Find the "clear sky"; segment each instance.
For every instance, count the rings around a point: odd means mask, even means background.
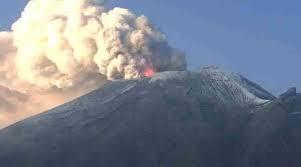
[[[111,0],[107,5],[111,8],[114,6],[126,7],[138,14],[143,14],[149,17],[152,22],[162,31],[167,35],[169,40],[172,45],[186,52],[188,61],[189,69],[196,70],[205,65],[216,65],[237,72],[258,83],[268,90],[276,94],[283,92],[289,87],[297,85],[301,91],[301,0],[230,0],[226,1],[220,0],[192,0],[188,1],[172,0]],[[2,2],[0,6],[0,30],[9,30],[11,25],[19,16],[27,0],[11,0]]]

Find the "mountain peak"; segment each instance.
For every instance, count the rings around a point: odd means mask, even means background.
[[[149,83],[153,84],[157,83],[161,84],[173,84],[173,82],[179,83],[187,87],[191,87],[191,91],[197,96],[212,99],[226,105],[230,103],[234,105],[246,106],[254,106],[266,103],[276,98],[271,94],[258,85],[242,76],[238,74],[224,71],[217,67],[213,66],[209,66],[204,68],[200,72],[179,71],[170,71],[158,73],[149,79]]]
[[[268,156],[279,157],[288,152],[282,150],[295,147],[286,147],[291,143],[287,141],[283,144],[282,128],[286,128],[287,110],[273,101],[274,97],[261,87],[238,74],[227,72],[211,66],[198,72],[176,71],[157,73],[153,77],[134,80],[122,80],[109,82],[101,88],[61,106],[15,124],[0,131],[0,159],[1,165],[14,167],[25,166],[49,167],[62,166],[70,167],[97,166],[123,166],[127,167],[138,166],[163,166],[167,167],[180,166],[191,167],[204,166],[208,167],[225,166],[240,166],[245,167],[252,166],[257,159],[257,155],[264,157]],[[269,166],[282,167],[285,161],[279,158],[268,159],[264,158],[262,164]],[[289,120],[300,122],[295,113],[289,114]],[[299,126],[294,126],[296,134],[295,140],[299,141],[298,135],[300,131]],[[276,140],[280,145],[272,145],[277,151],[269,151],[270,143],[274,144]],[[291,153],[283,156],[299,155]],[[293,158],[298,161],[299,157]]]

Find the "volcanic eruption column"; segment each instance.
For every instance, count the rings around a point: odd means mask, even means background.
[[[155,72],[171,70],[186,70],[185,54],[180,51],[170,46],[167,41],[165,36],[155,28],[145,16],[137,16],[127,9],[119,8],[115,8],[111,10],[106,10],[103,5],[104,1],[80,0],[30,0],[26,6],[21,16],[12,26],[12,32],[0,32],[0,85],[27,94],[31,99],[35,99],[39,94],[39,99],[30,101],[38,101],[37,104],[27,103],[23,105],[40,106],[30,112],[38,112],[42,110],[64,102],[72,98],[76,95],[80,95],[98,87],[102,83],[107,80],[124,79],[133,79],[145,76],[151,76]],[[52,101],[48,98],[61,99],[53,104],[47,105],[44,101]],[[0,122],[5,119],[7,111],[1,111],[0,107]],[[13,112],[17,115],[21,110],[8,112],[9,115]]]

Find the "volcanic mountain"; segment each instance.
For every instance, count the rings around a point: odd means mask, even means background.
[[[126,80],[112,81],[101,88],[79,98],[54,109],[14,124],[0,131],[0,166],[9,167],[81,167],[92,166],[117,167],[273,167],[300,166],[301,140],[301,95],[296,93],[296,89],[292,88],[277,98],[259,86],[239,74],[223,71],[215,67],[207,67],[198,72],[181,71],[157,73],[152,77],[133,80]]]

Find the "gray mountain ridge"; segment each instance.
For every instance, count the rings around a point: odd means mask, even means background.
[[[161,167],[269,167],[299,166],[301,162],[299,157],[301,150],[301,106],[301,94],[296,94],[296,89],[292,89],[277,98],[253,82],[238,74],[223,71],[215,67],[207,67],[198,72],[180,71],[157,73],[154,77],[135,80],[121,80],[108,83],[101,88],[79,98],[46,112],[19,122],[4,129],[0,130],[0,166],[15,167],[72,167],[98,166],[117,167]]]

